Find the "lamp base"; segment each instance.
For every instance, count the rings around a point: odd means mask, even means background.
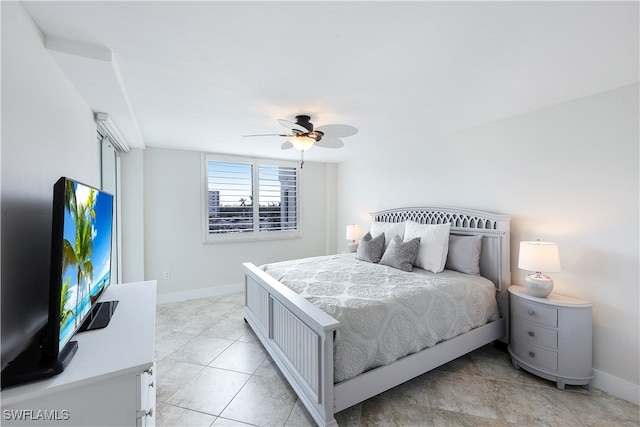
[[[352,242],[348,243],[348,252],[350,253],[354,253],[357,251],[358,243],[356,242]]]
[[[552,292],[554,284],[553,280],[549,277],[541,274],[533,274],[525,277],[524,282],[525,287],[528,294],[536,297],[545,298]]]

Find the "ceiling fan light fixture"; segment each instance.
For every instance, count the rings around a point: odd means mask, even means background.
[[[293,137],[289,140],[295,148],[301,151],[306,151],[311,148],[316,141],[316,139],[309,136],[303,135]]]
[[[301,152],[301,159],[300,168],[304,163],[304,152],[308,150],[314,145],[327,148],[339,148],[345,145],[339,138],[355,135],[358,131],[355,127],[347,125],[336,124],[324,125],[315,130],[313,124],[309,121],[311,116],[303,115],[296,115],[296,123],[283,119],[278,119],[278,123],[291,130],[289,134],[270,134],[246,135],[247,136],[280,136],[289,138],[286,142],[281,145],[282,150],[294,148]]]

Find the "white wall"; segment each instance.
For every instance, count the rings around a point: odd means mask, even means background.
[[[338,165],[338,236],[349,222],[369,225],[368,212],[394,207],[417,206],[445,206],[473,208],[512,215],[511,264],[513,284],[522,284],[525,273],[517,268],[519,241],[539,239],[558,242],[563,272],[552,274],[557,293],[588,299],[593,302],[594,350],[593,366],[596,371],[596,386],[611,382],[622,396],[637,403],[640,379],[639,316],[639,176],[638,85],[636,84],[504,120],[447,136],[424,141],[418,139],[403,145],[398,141],[389,141],[389,154],[363,153],[359,159]]]
[[[95,124],[92,111],[72,86],[44,48],[42,35],[20,2],[1,2],[2,24],[2,58],[1,81],[2,87],[1,174],[2,314],[2,366],[20,351],[26,337],[34,333],[40,322],[46,321],[48,297],[53,185],[60,176],[67,176],[93,186],[99,186],[98,151]]]
[[[306,256],[322,255],[327,253],[327,243],[333,239],[333,228],[329,230],[327,226],[335,216],[335,210],[327,211],[327,200],[334,196],[330,192],[335,181],[335,167],[305,161],[301,176],[302,190],[302,238],[297,239],[242,243],[202,243],[201,226],[201,152],[146,148],[144,152],[144,206],[145,248],[145,279],[158,279],[159,301],[218,294],[241,290],[243,279],[241,264],[248,261],[258,264]],[[171,279],[164,279],[164,271],[170,271]]]

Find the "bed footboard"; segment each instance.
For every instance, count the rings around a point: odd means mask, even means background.
[[[251,263],[244,263],[245,283],[245,318],[314,419],[320,426],[337,425],[334,416],[333,349],[333,335],[340,323],[274,279]]]

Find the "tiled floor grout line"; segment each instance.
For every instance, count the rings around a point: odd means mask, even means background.
[[[348,421],[350,427],[355,427],[378,423],[394,423],[398,425],[414,425],[406,413],[396,412],[405,405],[417,405],[424,417],[423,422],[454,425],[481,423],[505,426],[574,425],[578,419],[583,420],[588,411],[594,425],[620,426],[627,425],[640,425],[638,407],[599,390],[575,389],[571,387],[559,392],[552,383],[513,368],[507,352],[485,346],[457,360],[434,369],[433,383],[429,376],[415,384],[401,385],[398,391],[377,396],[337,415],[340,425]],[[259,341],[252,337],[250,328],[244,323],[242,305],[237,297],[221,298],[194,302],[177,303],[170,308],[163,308],[158,317],[164,342],[157,342],[166,369],[174,367],[189,375],[186,382],[174,375],[178,382],[165,382],[163,399],[158,399],[167,415],[164,419],[159,411],[158,426],[167,425],[169,417],[176,423],[180,416],[192,416],[192,423],[200,422],[217,427],[221,425],[253,425],[239,419],[245,418],[266,426],[267,421],[245,415],[244,406],[255,399],[259,401],[271,387],[263,389],[270,379],[289,388],[285,405],[291,404],[290,410],[267,415],[279,421],[270,424],[287,426],[298,424],[308,426],[311,422],[308,414],[288,385]],[[183,386],[201,376],[206,368],[212,369],[204,377],[223,371],[248,376],[240,388],[226,390],[233,393],[220,398],[215,405],[222,408],[217,416],[198,409],[208,408],[185,392],[179,397],[174,396],[180,391],[189,392]],[[478,400],[456,399],[465,384],[472,380],[478,384],[485,384],[490,395],[508,399],[489,411],[479,410]],[[241,357],[247,352],[247,366],[253,372],[243,371],[242,365],[219,363],[221,367],[209,365],[233,347],[238,351],[237,355]],[[183,345],[179,326],[174,329],[174,319],[185,320],[204,330],[192,336]],[[230,342],[205,365],[187,360],[206,360],[206,351],[219,351],[218,344],[199,343],[209,337]],[[257,353],[251,349],[258,345],[266,356],[254,369]],[[517,403],[529,398],[534,404],[537,397],[543,403],[529,408]],[[252,381],[256,382],[250,386],[257,391],[260,395],[251,394],[247,386]],[[174,353],[183,349],[186,359]],[[208,313],[216,309],[216,304],[220,304],[220,312]],[[228,409],[230,418],[221,416]],[[234,338],[215,338],[226,334]],[[229,352],[227,360],[235,354]],[[238,370],[227,368],[237,366]]]
[[[242,386],[234,395],[220,412],[220,414],[216,417],[220,418],[224,412],[225,410],[231,403],[240,393],[245,386],[246,386],[253,376],[254,375],[250,375],[249,377]],[[242,421],[232,419],[230,418],[226,418],[224,419],[229,419],[235,421],[241,422]]]

